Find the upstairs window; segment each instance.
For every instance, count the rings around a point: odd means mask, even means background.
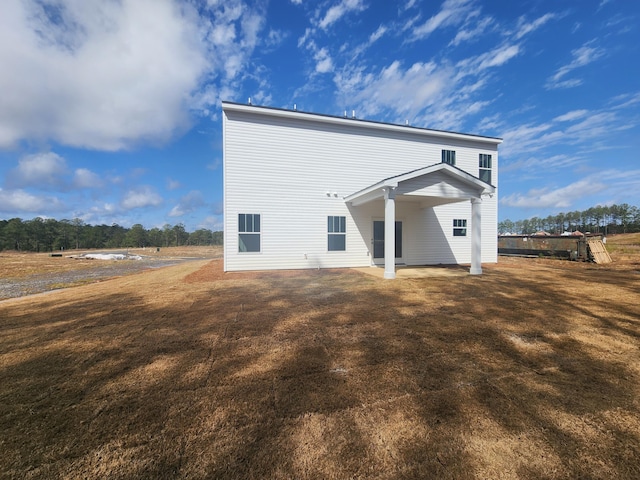
[[[328,251],[346,251],[346,216],[328,216]]]
[[[456,152],[453,150],[442,150],[442,163],[446,163],[455,166],[456,162]]]
[[[492,176],[491,172],[492,166],[492,156],[489,154],[479,154],[479,178],[486,183],[491,184],[492,180]]]
[[[238,227],[239,235],[239,252],[260,252],[260,239],[261,229],[260,214],[238,214],[239,223]]]
[[[453,222],[453,236],[466,236],[467,232],[467,220],[465,219],[454,219]]]

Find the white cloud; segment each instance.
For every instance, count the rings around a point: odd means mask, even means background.
[[[500,202],[503,206],[526,208],[548,208],[569,209],[574,207],[580,199],[592,199],[595,194],[606,191],[610,197],[619,199],[618,202],[625,202],[628,197],[630,191],[636,191],[640,186],[640,170],[619,170],[611,169],[601,171],[596,174],[585,177],[562,187],[548,186],[537,189],[532,189],[523,194],[515,193],[501,198]]]
[[[331,25],[348,13],[354,11],[361,11],[365,9],[365,7],[362,0],[341,0],[339,3],[329,8],[323,18],[318,23],[319,28],[326,29]]]
[[[445,0],[442,5],[440,11],[431,17],[423,24],[413,28],[412,32],[412,36],[414,40],[425,38],[438,28],[459,25],[465,22],[469,15],[476,15],[477,11],[473,4],[473,0]]]
[[[48,188],[59,188],[63,186],[65,182],[64,177],[68,172],[66,161],[60,156],[52,152],[48,152],[25,156],[20,159],[17,167],[9,171],[6,178],[6,185],[13,188],[32,187],[43,189]]]
[[[545,136],[549,137],[549,132],[551,125],[546,123],[536,125],[526,124],[515,126],[503,132],[501,135],[505,142],[501,146],[501,155],[508,157],[519,153],[536,151],[544,147],[542,140]]]
[[[222,166],[222,162],[220,158],[216,158],[216,159],[211,162],[212,163],[207,164],[206,168],[209,170],[213,170],[213,171],[217,170]]]
[[[25,191],[21,189],[5,190],[0,188],[0,211],[10,215],[17,215],[25,213],[35,214],[39,214],[47,212],[57,212],[62,211],[65,207],[62,201],[56,197],[46,196],[37,196]]]
[[[433,128],[458,129],[463,123],[466,116],[479,113],[490,101],[476,99],[479,93],[486,85],[488,76],[486,70],[502,66],[521,53],[520,45],[505,44],[485,53],[465,59],[452,66],[447,62],[417,62],[405,68],[400,61],[395,61],[378,72],[368,72],[364,65],[349,65],[337,71],[334,78],[338,93],[338,102],[357,109],[359,116],[370,116],[391,112],[395,117],[390,121],[402,122],[406,119],[410,119],[412,124],[428,125]]]
[[[572,61],[568,64],[558,69],[555,74],[548,79],[546,85],[546,89],[564,88],[573,87],[581,84],[583,80],[577,79],[562,80],[565,76],[577,68],[585,66],[604,56],[605,52],[601,47],[594,46],[594,40],[586,43],[580,48],[572,50]]]
[[[307,27],[303,36],[298,39],[298,43],[297,44],[299,48],[303,46],[309,42],[312,36],[315,35],[315,29]]]
[[[370,35],[368,41],[369,45],[372,44],[382,37],[387,31],[387,27],[380,25],[377,30]]]
[[[623,102],[613,107],[616,109],[620,109],[628,107],[640,103],[640,92],[634,92],[636,93],[618,95],[611,100],[616,103],[619,102]]]
[[[85,188],[98,188],[102,186],[103,182],[101,178],[95,173],[88,169],[84,168],[79,168],[74,172],[73,185],[76,188],[82,189]]]
[[[408,0],[404,6],[403,5],[403,10],[407,10],[411,8],[415,5],[417,0]]]
[[[198,226],[198,228],[204,228],[209,229],[213,231],[222,231],[224,227],[223,219],[221,215],[215,216],[207,216]]]
[[[473,40],[480,37],[485,34],[489,28],[493,25],[495,21],[492,17],[485,17],[476,22],[469,22],[469,24],[464,26],[470,26],[470,28],[461,28],[449,45],[455,46],[463,42]]]
[[[204,82],[217,81],[221,88],[235,85],[243,71],[251,66],[246,62],[259,41],[258,35],[264,24],[264,9],[247,7],[241,0],[232,0],[200,6],[205,12],[201,16],[191,3],[168,0],[126,0],[105,2],[101,0],[59,0],[52,4],[35,0],[3,0],[0,17],[0,100],[0,148],[12,147],[22,140],[52,140],[68,146],[107,150],[129,148],[141,142],[164,142],[190,125],[189,108],[204,109],[218,104],[218,96],[201,97]]]
[[[210,38],[214,45],[226,45],[233,42],[236,38],[235,25],[225,23],[223,24],[213,26],[210,34]]]
[[[283,41],[288,37],[288,32],[283,31],[279,30],[270,29],[266,37],[266,45],[273,48],[278,46],[283,43]]]
[[[319,73],[327,73],[333,71],[333,62],[326,48],[322,48],[316,52],[314,56],[314,60],[316,61],[316,65],[315,70]]]
[[[394,61],[391,65],[382,69],[378,75],[367,74],[363,75],[362,69],[354,70],[346,69],[336,75],[335,79],[345,101],[349,99],[352,103],[358,104],[360,112],[364,115],[376,115],[384,109],[391,109],[397,112],[416,112],[434,103],[443,93],[449,89],[452,73],[446,68],[438,69],[435,63],[416,63],[404,71],[399,61]]]
[[[504,206],[530,208],[570,208],[575,200],[589,196],[608,188],[596,178],[585,178],[560,188],[553,188],[533,189],[525,194],[515,193],[505,197],[501,198],[500,203]]]
[[[160,206],[163,202],[162,197],[150,186],[144,185],[128,191],[124,196],[120,204],[122,208],[127,210],[152,206]]]
[[[520,18],[517,32],[515,34],[515,38],[519,39],[531,32],[539,28],[549,21],[557,17],[552,13],[548,13],[544,15],[529,23],[525,22],[523,18]]]
[[[189,193],[181,198],[180,199],[177,205],[174,206],[169,213],[169,217],[178,217],[192,212],[201,207],[205,205],[204,197],[200,191],[190,191]]]
[[[579,79],[572,79],[568,80],[551,82],[547,82],[546,87],[549,89],[568,88],[572,88],[583,84],[583,80]]]
[[[553,121],[560,122],[572,121],[584,117],[588,112],[588,110],[581,109],[583,110],[574,110],[561,115],[554,118]]]
[[[616,133],[625,132],[636,127],[638,121],[632,109],[636,104],[632,102],[623,104],[623,107],[632,107],[626,113],[617,102],[634,96],[618,96],[609,101],[609,107],[600,109],[589,110],[583,109],[570,111],[557,116],[550,121],[537,124],[531,123],[505,127],[506,123],[501,123],[500,119],[490,119],[504,141],[500,148],[501,158],[507,162],[501,165],[501,172],[506,173],[510,171],[528,171],[534,174],[539,174],[541,170],[545,171],[572,166],[597,158],[599,163],[611,154],[604,155],[600,152],[613,149],[628,149],[632,143],[628,133],[621,137],[623,140],[614,140]],[[566,152],[561,150],[566,147]]]
[[[482,70],[493,67],[500,66],[504,64],[516,56],[520,53],[520,45],[504,45],[484,54],[481,55],[476,58],[474,63],[478,64],[478,68]]]
[[[171,191],[171,190],[175,190],[181,187],[182,186],[181,182],[174,180],[169,178],[168,180],[167,178],[167,189]]]
[[[116,205],[108,202],[101,205],[92,207],[90,210],[93,214],[106,215],[113,215],[117,213],[118,209]]]

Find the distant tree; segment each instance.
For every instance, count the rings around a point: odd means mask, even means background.
[[[521,230],[522,234],[529,235],[535,233],[536,229],[535,227],[535,223],[531,220],[527,219],[523,219],[525,220],[522,220],[522,225]]]
[[[626,203],[618,205],[614,205],[617,219],[622,227],[623,234],[627,232],[629,225],[632,220],[632,208]]]
[[[123,227],[116,223],[111,224],[113,225],[107,227],[106,230],[107,238],[106,242],[106,246],[110,248],[120,248],[125,246],[125,237],[128,230],[124,227]]]
[[[36,217],[31,220],[26,222],[27,234],[28,241],[29,245],[29,250],[37,252],[40,252],[43,246],[44,235],[45,233],[44,220],[40,217]]]
[[[207,245],[213,245],[213,231],[206,229],[199,229],[189,234],[188,245],[196,245],[200,246]]]
[[[147,237],[148,245],[155,247],[160,247],[164,245],[163,236],[163,232],[159,228],[155,227],[147,232]]]
[[[56,238],[54,239],[53,250],[68,250],[71,246],[71,239],[73,235],[73,227],[71,223],[68,219],[63,219],[58,222],[58,228]]]
[[[81,248],[95,249],[104,248],[105,246],[105,232],[102,225],[92,225],[84,224],[81,229],[80,240],[79,245],[80,243]]]
[[[630,221],[628,228],[629,228],[629,231],[636,231],[634,232],[640,231],[640,208],[635,206],[631,206],[629,211]]]
[[[507,219],[498,223],[498,230],[499,234],[513,233],[517,233],[515,231],[515,226],[514,224],[511,220]]]
[[[499,232],[504,233],[508,231],[512,233],[530,234],[542,229],[555,233],[579,230],[584,233],[602,233],[606,234],[624,232],[640,232],[640,208],[624,203],[605,206],[599,205],[580,211],[574,211],[550,215],[543,219],[536,217],[514,221],[506,220],[498,224]]]
[[[73,236],[75,249],[79,249],[80,247],[80,240],[82,232],[82,227],[85,225],[83,220],[82,220],[78,218],[74,218],[71,222],[73,226]]]
[[[173,244],[172,242],[173,238],[172,232],[173,233],[171,224],[166,223],[163,227],[163,234],[164,246],[167,247]]]
[[[225,232],[219,231],[214,231],[212,235],[212,244],[215,245],[223,245],[224,233]]]
[[[28,250],[27,239],[26,226],[20,218],[11,218],[6,224],[4,228],[4,232],[2,237],[3,249],[20,251],[24,250]]]
[[[130,247],[138,247],[138,248],[147,246],[147,232],[141,224],[134,224],[127,232],[124,239],[125,246]]]
[[[569,230],[572,231],[578,230],[580,225],[581,213],[578,211],[572,211],[567,214],[568,218],[569,226]]]
[[[180,223],[172,227],[172,231],[175,243],[173,243],[177,246],[181,246],[187,244],[188,239],[189,235],[186,231],[184,224]]]

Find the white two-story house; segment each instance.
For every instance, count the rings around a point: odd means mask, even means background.
[[[395,265],[470,264],[470,274],[481,274],[483,262],[497,262],[497,226],[498,146],[502,140],[497,138],[361,120],[350,116],[330,116],[291,110],[223,102],[224,224],[224,271],[384,266],[384,278],[395,278]]]

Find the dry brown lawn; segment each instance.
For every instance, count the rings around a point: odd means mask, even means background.
[[[611,250],[616,263],[602,266],[545,259],[502,259],[480,276],[438,276],[387,281],[352,270],[222,274],[220,260],[200,260],[41,295],[0,302],[0,478],[368,478],[393,479],[418,478],[640,478],[640,255],[634,252],[634,237],[624,237],[631,247]]]

